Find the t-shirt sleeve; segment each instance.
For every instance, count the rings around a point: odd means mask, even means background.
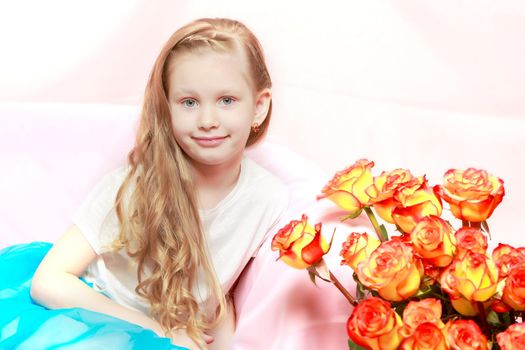
[[[72,221],[88,241],[96,253],[100,254],[108,250],[109,246],[117,236],[119,228],[118,220],[115,209],[115,201],[117,193],[127,174],[127,166],[121,166],[102,177],[90,192],[73,214]]]

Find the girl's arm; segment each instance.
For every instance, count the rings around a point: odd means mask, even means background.
[[[112,316],[152,330],[160,336],[165,336],[159,323],[141,312],[129,309],[115,302],[94,290],[81,281],[78,277],[82,274],[97,255],[89,243],[76,226],[72,225],[48,252],[35,273],[31,287],[31,297],[38,303],[50,309],[78,307]]]
[[[218,350],[231,349],[232,345],[232,342],[236,326],[234,300],[232,290],[226,297],[227,306],[226,313],[224,318],[218,326],[214,329],[210,331],[208,335],[212,337],[214,341],[208,345],[208,350]]]

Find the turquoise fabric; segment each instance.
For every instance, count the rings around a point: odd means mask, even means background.
[[[51,310],[34,303],[31,298],[29,292],[32,277],[40,262],[52,245],[45,242],[34,242],[26,244],[15,245],[0,250],[0,349],[34,350],[45,349],[75,350],[80,349],[94,349],[98,350],[107,349],[115,350],[120,349],[129,349],[154,350],[158,349],[183,350],[188,348],[179,347],[171,344],[168,338],[159,337],[152,331],[113,317],[79,308]]]

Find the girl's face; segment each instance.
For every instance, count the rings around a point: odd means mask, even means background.
[[[216,52],[210,49],[203,52],[193,53],[184,53],[176,57],[170,62],[169,81],[169,98],[174,136],[177,142],[189,157],[194,166],[236,165],[240,161],[253,123],[261,124],[266,116],[271,95],[268,88],[257,94],[251,86],[246,59],[239,53]]]

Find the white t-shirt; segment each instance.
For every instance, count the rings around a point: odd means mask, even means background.
[[[286,186],[276,177],[247,157],[243,157],[239,179],[233,190],[214,208],[209,210],[199,210],[212,261],[223,290],[226,294],[234,283],[251,257],[255,256],[259,248],[267,237],[276,233],[278,221],[288,206],[289,196]],[[90,264],[83,276],[97,290],[102,292],[120,304],[147,313],[149,302],[137,295],[134,290],[137,285],[137,266],[124,250],[113,252],[109,250],[109,244],[117,237],[119,226],[114,204],[117,192],[127,174],[128,166],[122,166],[105,175],[92,190],[73,216],[73,222],[87,239],[98,255],[95,261]],[[197,300],[201,303],[206,299],[207,291],[202,279],[199,277],[193,292]]]

